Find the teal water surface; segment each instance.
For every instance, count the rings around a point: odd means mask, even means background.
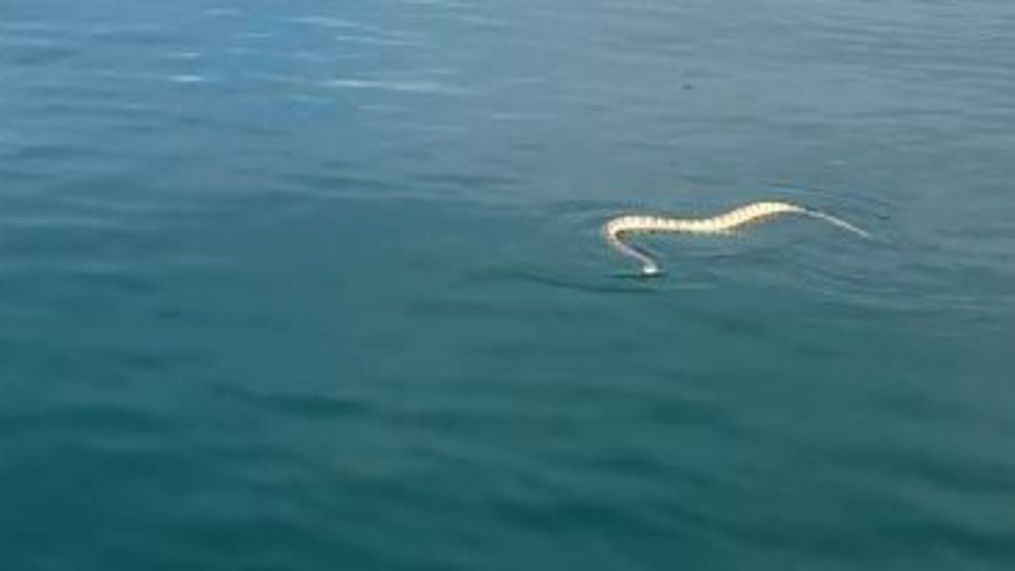
[[[0,1],[0,570],[308,569],[773,569],[1015,569],[1015,80],[1015,5],[1005,1],[933,2],[578,0],[113,1]],[[781,219],[730,236],[646,239],[669,273],[657,281],[629,279],[632,263],[607,250],[597,231],[604,218],[632,210],[702,216],[761,198],[790,201],[836,214],[872,233],[869,242],[811,219]]]

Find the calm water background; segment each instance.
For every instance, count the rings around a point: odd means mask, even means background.
[[[5,570],[318,569],[1013,569],[1015,549],[1015,4],[1001,0],[935,2],[576,0],[113,1],[0,0],[0,566]],[[791,200],[839,214],[876,235],[867,242],[811,220],[782,220],[727,238],[650,240],[670,274],[655,282],[622,279],[632,264],[605,251],[596,229],[606,216],[631,209],[703,214],[760,198]]]

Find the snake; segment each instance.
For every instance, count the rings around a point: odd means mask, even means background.
[[[864,238],[871,238],[868,232],[844,220],[826,213],[787,202],[773,201],[761,201],[746,204],[708,218],[682,218],[653,215],[620,215],[609,219],[602,225],[602,234],[607,244],[620,254],[634,258],[641,263],[641,275],[646,277],[660,275],[661,271],[658,263],[649,253],[635,245],[625,241],[626,237],[636,234],[652,234],[656,233],[714,235],[727,234],[734,230],[749,224],[788,214],[802,215],[823,220],[845,230]]]

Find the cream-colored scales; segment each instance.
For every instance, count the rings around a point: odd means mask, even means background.
[[[866,238],[871,237],[867,232],[843,220],[827,214],[784,202],[767,201],[748,204],[710,218],[695,219],[655,216],[623,215],[608,220],[602,227],[604,238],[611,247],[622,254],[636,258],[642,265],[642,274],[646,276],[658,275],[660,271],[658,264],[648,253],[635,246],[624,241],[625,237],[632,234],[667,233],[708,234],[722,234],[753,222],[757,222],[783,214],[799,214],[821,219]]]

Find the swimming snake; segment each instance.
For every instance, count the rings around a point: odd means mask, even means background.
[[[623,241],[625,237],[632,234],[667,233],[708,234],[723,234],[753,222],[758,222],[783,214],[798,214],[820,219],[842,228],[865,238],[870,238],[869,233],[843,220],[825,213],[785,202],[764,201],[747,204],[712,217],[696,219],[646,215],[623,215],[609,219],[602,227],[602,233],[608,245],[620,253],[637,259],[642,265],[641,272],[642,276],[654,276],[660,274],[660,266],[650,254],[636,246]]]

